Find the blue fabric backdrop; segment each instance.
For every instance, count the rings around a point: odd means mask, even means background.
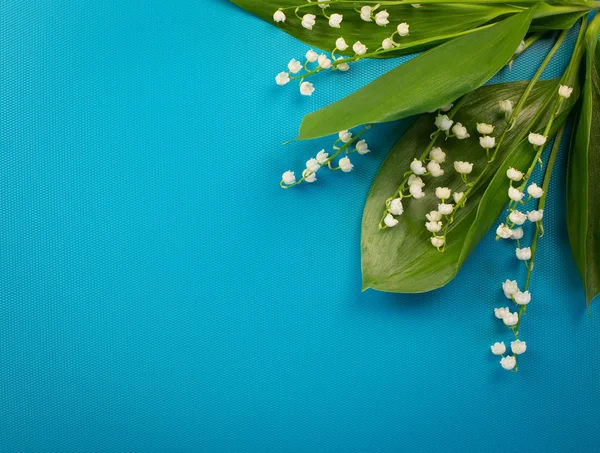
[[[294,136],[303,115],[345,95],[398,64],[398,60],[360,63],[346,73],[317,77],[314,97],[301,98],[294,87],[277,88],[273,79],[290,58],[305,55],[306,46],[222,0],[42,1],[3,0],[0,11],[0,450],[10,452],[204,451],[209,452],[598,451],[599,316],[589,317],[565,235],[564,152],[550,190],[551,199],[532,286],[533,298],[521,332],[529,346],[517,375],[501,370],[488,345],[511,337],[493,316],[493,308],[505,302],[499,284],[519,271],[510,246],[496,243],[489,234],[449,286],[424,296],[361,292],[359,233],[363,203],[379,164],[406,126],[402,123],[375,126],[366,136],[374,153],[356,157],[354,173],[323,175],[316,184],[285,192],[278,187],[280,173],[289,168],[297,170],[329,140],[280,145]],[[551,43],[541,41],[494,81],[529,79]],[[543,77],[560,75],[574,41],[572,35]]]

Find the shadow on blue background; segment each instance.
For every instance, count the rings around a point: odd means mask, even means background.
[[[587,317],[581,286],[569,253],[564,220],[564,152],[553,182],[544,236],[533,280],[533,298],[521,334],[529,345],[518,374],[503,372],[488,345],[511,337],[493,316],[493,308],[504,303],[499,283],[517,273],[511,247],[486,238],[451,285],[430,294],[408,296],[361,291],[359,236],[362,205],[378,167],[405,127],[404,122],[377,126],[367,133],[373,154],[355,159],[355,171],[349,174],[322,174],[317,184],[283,192],[278,186],[280,173],[289,168],[297,170],[330,140],[280,145],[294,136],[303,115],[345,95],[398,64],[398,60],[360,63],[346,73],[319,76],[313,98],[302,98],[293,86],[276,87],[273,78],[291,58],[303,56],[307,46],[223,1],[29,2],[6,0],[0,5],[0,451],[390,452],[395,451],[593,451],[598,449],[598,319]],[[530,77],[552,43],[544,40],[494,80],[516,80]],[[572,35],[543,77],[557,76],[564,67],[574,40]]]

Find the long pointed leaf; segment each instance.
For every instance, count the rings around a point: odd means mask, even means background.
[[[457,113],[455,119],[468,127],[472,136],[465,140],[439,138],[436,146],[442,147],[447,154],[447,162],[442,165],[446,173],[440,178],[424,177],[426,196],[421,200],[406,199],[404,214],[398,218],[400,222],[396,227],[379,231],[378,224],[385,207],[385,201],[396,189],[413,158],[421,153],[429,141],[429,135],[433,129],[434,115],[423,115],[408,131],[386,158],[373,184],[365,206],[362,228],[362,253],[363,287],[385,291],[410,293],[430,291],[446,284],[453,278],[470,253],[493,224],[507,202],[508,180],[504,174],[509,165],[525,171],[535,156],[533,148],[524,138],[527,133],[547,121],[547,115],[540,119],[536,118],[556,94],[558,80],[537,82],[513,130],[508,133],[495,161],[491,165],[481,182],[469,197],[465,206],[456,213],[454,223],[449,227],[447,247],[444,253],[438,252],[429,241],[431,234],[425,229],[426,213],[437,208],[438,201],[434,195],[435,187],[441,186],[462,191],[466,188],[452,167],[453,160],[465,160],[474,163],[473,178],[482,171],[487,161],[486,154],[480,146],[475,129],[475,122],[484,122],[496,125],[494,136],[501,135],[505,126],[504,118],[498,108],[498,101],[503,99],[518,100],[526,86],[526,82],[508,83],[480,88],[470,95],[463,106]],[[575,92],[560,116],[555,121],[555,128],[564,122],[576,97]]]
[[[596,16],[587,33],[587,46],[585,80],[580,111],[577,118],[570,150],[567,177],[567,223],[572,253],[584,284],[586,300],[588,305],[600,291],[600,46],[598,46],[598,35],[600,28],[600,16]]]
[[[386,122],[433,110],[440,106],[451,102],[483,85],[511,59],[516,49],[526,33],[536,8],[532,7],[493,26],[453,40],[420,55],[388,73],[343,99],[305,117],[300,128],[299,139],[309,139],[331,134],[363,124]]]

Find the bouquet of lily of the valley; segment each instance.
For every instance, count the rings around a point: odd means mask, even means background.
[[[518,336],[521,322],[532,297],[529,289],[539,238],[544,234],[543,221],[548,187],[566,124],[572,124],[566,185],[568,230],[571,248],[584,285],[588,304],[600,291],[600,63],[600,15],[594,16],[600,1],[419,0],[419,4],[396,1],[296,0],[231,0],[313,47],[300,60],[292,59],[274,81],[280,86],[296,83],[302,96],[314,95],[314,78],[322,71],[347,71],[366,58],[388,58],[418,52],[422,53],[341,100],[304,117],[297,137],[304,140],[336,134],[331,150],[320,150],[299,173],[285,171],[279,184],[286,189],[317,181],[325,169],[351,172],[355,153],[361,155],[370,151],[364,134],[375,124],[420,115],[383,162],[365,205],[362,227],[362,256],[363,288],[402,293],[426,292],[446,285],[454,276],[489,228],[495,228],[497,239],[513,243],[512,252],[527,267],[525,280],[499,282],[509,306],[494,309],[496,317],[513,333],[509,353],[503,341],[491,346],[492,353],[500,356],[503,369],[517,371],[517,357],[526,351],[526,342]],[[556,41],[531,80],[483,86],[495,73],[516,59],[541,37],[552,37]],[[579,31],[568,66],[560,78],[543,81],[539,78],[572,27]],[[544,175],[537,185],[530,180],[538,165]]]

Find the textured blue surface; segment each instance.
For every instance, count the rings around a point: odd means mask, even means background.
[[[314,98],[301,98],[294,87],[277,88],[272,80],[292,56],[302,57],[307,47],[222,0],[70,1],[30,2],[3,0],[0,7],[0,448],[5,452],[145,451],[268,452],[525,451],[598,451],[599,317],[588,317],[579,280],[569,252],[564,221],[564,153],[556,173],[532,289],[534,296],[521,332],[529,346],[517,375],[501,370],[488,345],[511,337],[493,316],[492,308],[504,302],[499,283],[518,272],[510,247],[487,237],[451,284],[435,293],[414,296],[361,292],[359,238],[361,211],[370,183],[387,152],[403,131],[401,123],[374,127],[367,136],[374,153],[355,159],[356,171],[349,174],[323,174],[317,184],[287,191],[278,188],[279,175],[288,168],[297,170],[329,140],[280,146],[296,133],[301,116],[348,93],[396,65],[397,61],[365,62],[345,74],[318,77]],[[550,42],[539,43],[496,81],[530,78]],[[573,36],[544,76],[559,75],[573,44]]]

